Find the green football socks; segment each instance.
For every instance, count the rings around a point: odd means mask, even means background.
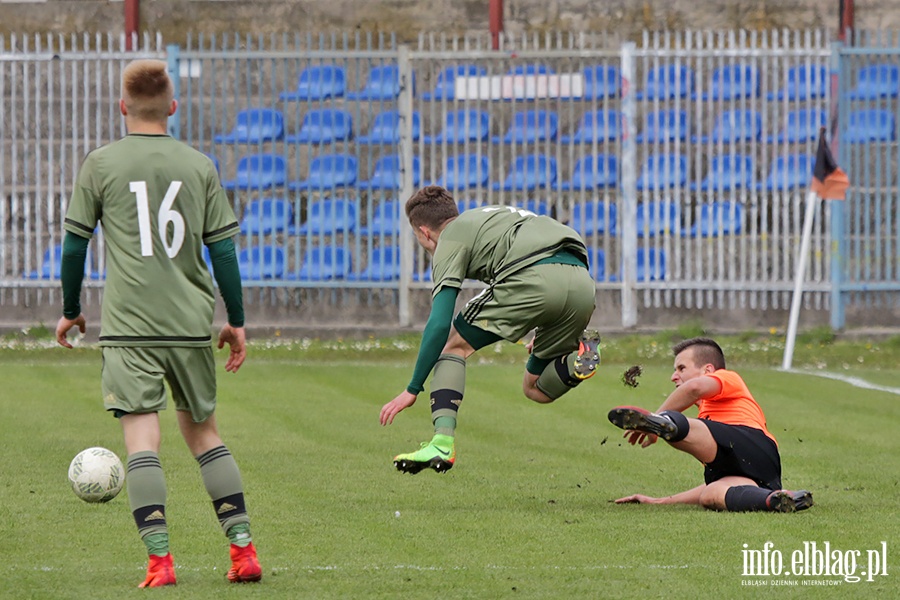
[[[164,556],[169,553],[167,525],[165,517],[166,487],[163,471],[157,453],[150,451],[141,451],[128,456],[126,480],[129,503],[138,531],[150,554]]]
[[[553,400],[557,399],[578,385],[582,380],[575,375],[575,360],[578,355],[577,351],[558,357],[548,364],[541,373],[535,385],[540,391]]]
[[[465,388],[466,362],[464,358],[451,354],[441,354],[434,368],[432,379],[431,404],[432,418],[436,435],[454,437],[457,421],[457,413],[463,397]]]
[[[246,511],[241,477],[237,464],[226,447],[222,445],[207,451],[196,457],[204,484],[209,495],[221,527],[232,542],[238,545],[248,545],[251,541],[249,530],[249,517]],[[247,528],[234,529],[240,524]]]

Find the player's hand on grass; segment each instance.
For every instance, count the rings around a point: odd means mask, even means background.
[[[77,325],[80,333],[84,334],[86,330],[86,321],[84,315],[80,313],[76,319],[69,319],[63,316],[58,322],[56,330],[56,334],[57,342],[62,346],[70,349],[73,347],[67,339],[67,332]]]
[[[384,426],[392,423],[394,418],[398,413],[414,404],[417,396],[405,390],[404,391],[382,407],[380,414],[380,423]]]
[[[657,499],[655,498],[639,494],[635,494],[621,498],[615,500],[616,504],[632,503],[643,504],[651,504],[656,503]]]
[[[227,323],[220,332],[218,340],[218,348],[222,349],[227,342],[230,348],[230,353],[225,366],[227,372],[237,372],[240,367],[243,363],[246,357],[246,342],[245,331],[243,327],[234,327]]]
[[[654,434],[639,431],[629,430],[625,432],[623,437],[626,438],[631,445],[635,445],[639,444],[643,449],[657,442],[658,437]]]

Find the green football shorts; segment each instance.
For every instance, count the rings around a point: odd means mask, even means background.
[[[167,407],[165,381],[169,384],[176,409],[180,411],[189,411],[194,422],[203,422],[214,412],[216,404],[216,380],[214,354],[211,346],[205,347],[102,347],[102,391],[106,410],[121,413],[151,413],[163,410]]]
[[[552,359],[577,349],[580,336],[590,321],[595,305],[595,284],[585,267],[563,264],[539,264],[522,270],[487,288],[467,303],[455,321],[457,331],[476,350],[499,339],[517,343],[531,330],[536,329],[532,354],[538,358]]]

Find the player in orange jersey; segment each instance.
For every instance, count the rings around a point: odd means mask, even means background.
[[[724,354],[716,342],[707,338],[693,338],[677,344],[673,349],[675,356],[672,379],[676,387],[655,413],[636,407],[623,406],[612,409],[607,417],[613,424],[626,430],[625,436],[632,445],[651,446],[660,436],[673,447],[692,455],[705,466],[705,484],[667,497],[657,498],[636,494],[617,499],[615,503],[698,504],[711,510],[792,512],[813,506],[811,492],[782,490],[781,463],[777,443],[767,428],[764,414],[739,375],[726,369]],[[681,413],[696,403],[699,408],[698,418],[688,418]]]

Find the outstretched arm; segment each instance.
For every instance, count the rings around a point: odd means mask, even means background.
[[[677,387],[666,399],[656,412],[659,413],[666,410],[682,412],[700,400],[715,396],[721,392],[721,383],[715,377],[701,376],[690,380]],[[643,449],[657,443],[657,435],[640,431],[627,430],[623,437],[632,445],[640,445]]]
[[[618,504],[628,503],[655,504],[694,504],[699,505],[701,494],[707,485],[701,485],[695,488],[666,497],[661,498],[657,498],[636,494],[614,500]]]
[[[419,393],[424,390],[424,383],[437,361],[448,339],[456,300],[459,290],[451,287],[443,287],[434,298],[431,312],[423,333],[422,340],[412,378],[407,388],[391,401],[382,407],[380,415],[380,424],[385,425],[390,424],[398,413],[414,404]]]
[[[660,412],[666,410],[673,410],[682,412],[703,398],[708,398],[717,395],[721,390],[721,383],[717,379],[707,376],[700,376],[690,380],[677,387],[667,398],[656,412]]]

